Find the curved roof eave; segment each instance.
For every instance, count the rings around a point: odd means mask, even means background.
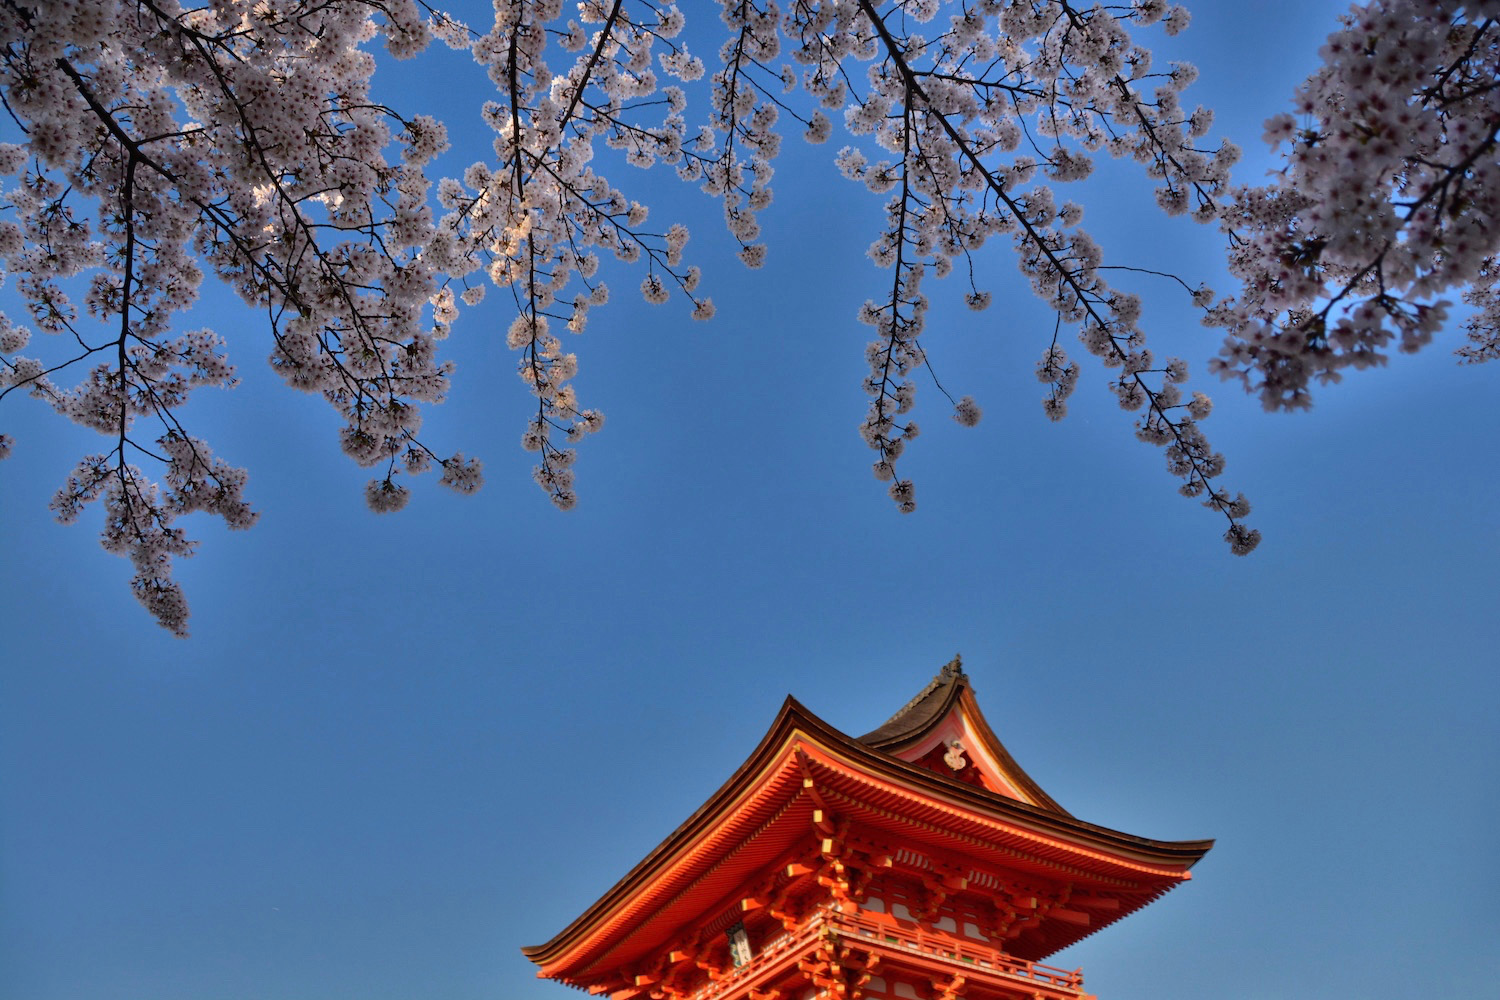
[[[1035,788],[1041,800],[1051,804],[1051,808],[1034,805],[976,787],[901,760],[880,747],[862,741],[882,730],[857,740],[831,726],[789,695],[760,743],[719,789],[612,887],[548,942],[520,949],[534,964],[556,966],[571,952],[589,949],[589,939],[599,933],[620,909],[672,870],[674,859],[686,856],[703,838],[721,825],[730,806],[753,793],[757,780],[796,731],[867,766],[978,807],[1004,814],[1077,838],[1131,852],[1154,855],[1166,863],[1191,868],[1213,845],[1213,840],[1159,841],[1138,837],[1076,819]],[[967,684],[954,682],[941,698],[948,706],[968,692]],[[980,715],[975,720],[979,730],[994,739]],[[919,696],[919,702],[936,691]],[[926,719],[927,729],[936,721]],[[605,952],[614,945],[603,943]]]
[[[773,750],[781,745],[795,726],[790,724],[793,719],[800,718],[821,722],[789,695],[763,738],[747,758],[709,798],[613,886],[553,938],[541,945],[521,947],[522,953],[539,964],[583,936],[583,932],[625,899],[631,898],[666,859],[690,846],[724,810],[725,806],[744,791],[750,775],[768,763]]]
[[[891,754],[919,742],[936,727],[958,706],[992,758],[997,761],[1010,779],[1038,804],[1065,816],[1072,815],[1043,790],[1015,760],[998,738],[983,715],[966,674],[962,671],[960,658],[954,657],[918,695],[877,729],[858,737],[858,742]]]

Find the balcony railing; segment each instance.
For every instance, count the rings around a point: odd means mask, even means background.
[[[1081,991],[1083,980],[1081,970],[1069,971],[1024,960],[1006,954],[984,943],[966,940],[952,933],[935,933],[860,909],[853,913],[833,912],[827,918],[827,925],[890,947],[1010,975],[1076,992]]]
[[[905,952],[954,966],[954,971],[978,969],[1029,984],[1038,984],[1082,998],[1082,970],[1070,971],[1016,958],[979,941],[968,941],[955,934],[929,931],[882,914],[861,910],[849,914],[832,907],[822,907],[794,931],[765,943],[751,961],[694,992],[692,1000],[713,1000],[764,982],[763,975],[803,953],[803,948],[828,930],[883,952]]]

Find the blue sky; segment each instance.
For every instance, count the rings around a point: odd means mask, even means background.
[[[946,387],[986,407],[980,427],[959,429],[930,385],[918,387],[923,435],[902,460],[918,487],[918,512],[901,517],[868,472],[871,455],[858,438],[864,339],[853,312],[887,280],[863,256],[879,222],[877,201],[837,176],[827,147],[789,143],[763,223],[772,254],[761,272],[740,268],[712,204],[666,177],[615,167],[610,175],[665,222],[685,220],[719,318],[695,325],[681,302],[645,306],[628,271],[577,344],[579,397],[610,420],[580,451],[578,509],[556,513],[532,483],[519,440],[529,404],[504,345],[501,295],[463,316],[450,344],[460,372],[451,401],[427,416],[431,438],[485,458],[487,487],[465,499],[423,482],[401,515],[371,515],[324,404],[280,387],[253,317],[221,298],[205,304],[230,342],[245,385],[195,402],[189,416],[228,460],[248,465],[261,524],[243,534],[192,523],[204,547],[179,569],[194,609],[191,640],[172,640],[129,597],[129,565],[98,550],[96,511],[71,528],[49,520],[45,502],[93,440],[14,399],[0,416],[18,443],[0,478],[0,997],[251,1000],[566,997],[564,987],[536,981],[518,949],[552,936],[701,803],[754,747],[786,693],[855,734],[879,724],[958,651],[998,736],[1039,783],[1080,818],[1156,839],[1219,838],[1187,887],[1057,957],[1103,998],[1484,996],[1500,974],[1497,639],[1497,368],[1454,366],[1457,335],[1322,393],[1312,413],[1277,416],[1202,375],[1216,342],[1168,284],[1142,279],[1146,327],[1160,353],[1182,353],[1218,405],[1205,430],[1230,459],[1225,481],[1249,494],[1266,541],[1248,558],[1229,556],[1216,518],[1175,494],[1172,482],[1088,365],[1064,423],[1046,421],[1032,369],[1053,328],[1001,247],[985,261],[997,305],[973,315],[940,283],[925,340]],[[1247,148],[1242,181],[1264,170],[1259,127],[1310,68],[1338,4],[1196,4],[1193,28],[1156,52],[1194,60],[1202,73],[1189,98],[1218,108],[1215,130]],[[1121,164],[1089,182],[1086,224],[1114,258],[1227,288],[1213,231],[1160,217],[1135,167]],[[471,144],[473,95],[420,61],[400,79]]]

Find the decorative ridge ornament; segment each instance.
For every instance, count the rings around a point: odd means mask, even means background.
[[[961,741],[954,738],[948,745],[948,750],[943,757],[944,762],[955,771],[961,771],[968,763],[964,756],[964,748]]]
[[[943,666],[940,670],[922,690],[882,724],[882,726],[860,738],[862,742],[870,742],[875,735],[891,728],[893,724],[905,718],[931,695],[951,685],[967,681],[967,676],[962,669],[961,654],[955,654],[954,658]]]

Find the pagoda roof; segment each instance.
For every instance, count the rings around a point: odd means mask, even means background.
[[[1019,957],[1039,960],[1140,908],[1189,877],[1188,870],[1213,846],[1213,840],[1161,841],[1134,836],[1077,819],[1057,805],[1014,761],[984,720],[962,667],[955,659],[884,725],[856,739],[834,728],[789,696],[757,748],[714,794],[616,884],[547,943],[521,949],[539,968],[539,975],[582,987],[600,984],[649,955],[684,929],[737,905],[751,881],[807,838],[823,805],[891,838],[915,864],[962,857],[966,878],[978,885],[1000,872],[1028,873],[1120,899],[1119,908],[1086,927],[1055,925],[1008,949]],[[957,740],[973,772],[934,764],[934,754]]]
[[[992,788],[1009,792],[1013,797],[1063,815],[1071,815],[1046,793],[1015,761],[991,729],[980,710],[960,658],[956,655],[916,696],[878,728],[857,738],[860,743],[908,760],[916,755],[908,751],[924,747],[948,720],[962,720],[976,745],[970,751],[978,750],[991,768],[979,768],[993,772]]]
[[[906,704],[875,730],[857,738],[862,743],[882,749],[888,749],[924,734],[948,711],[959,689],[967,687],[967,679],[962,670],[961,656],[947,664]]]

